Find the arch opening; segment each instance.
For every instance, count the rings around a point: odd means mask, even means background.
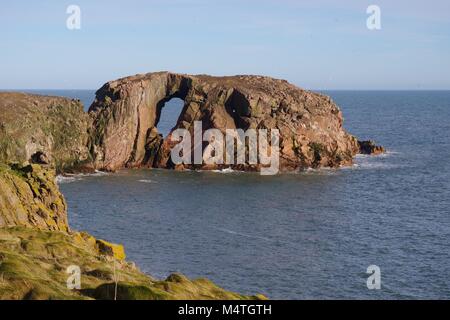
[[[184,100],[180,98],[176,97],[169,97],[163,100],[158,103],[157,111],[157,115],[155,125],[161,135],[165,139],[172,130],[176,125],[181,114],[184,106]]]

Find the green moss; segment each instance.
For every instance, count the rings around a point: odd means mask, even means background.
[[[60,230],[67,231],[68,229],[66,207],[65,201],[56,184],[55,179],[54,171],[37,165],[25,165],[13,164],[8,166],[1,164],[0,175],[0,183],[2,187],[0,190],[0,227],[4,225],[13,225],[32,226],[42,229]]]

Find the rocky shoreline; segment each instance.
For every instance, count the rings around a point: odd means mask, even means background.
[[[80,101],[57,97],[51,97],[12,92],[0,92],[0,299],[112,299],[116,295],[118,299],[265,299],[263,295],[246,296],[226,291],[205,279],[190,280],[179,274],[172,275],[162,282],[144,274],[132,263],[126,262],[123,247],[93,237],[87,233],[71,231],[68,223],[66,202],[56,183],[56,174],[86,173],[98,170],[113,171],[128,167],[211,170],[229,168],[246,171],[259,171],[261,167],[246,163],[236,166],[203,166],[187,165],[175,166],[170,160],[171,141],[159,134],[157,126],[164,103],[174,97],[183,98],[185,105],[173,130],[183,128],[193,134],[193,123],[200,120],[204,129],[255,129],[280,130],[280,171],[292,171],[310,168],[347,166],[351,164],[356,153],[377,154],[386,151],[371,141],[359,141],[344,130],[342,113],[329,97],[303,90],[283,80],[257,76],[214,77],[203,75],[196,76],[159,72],[129,77],[106,83],[96,94],[96,99],[86,114]],[[78,264],[82,274],[82,289],[68,290],[66,267]]]

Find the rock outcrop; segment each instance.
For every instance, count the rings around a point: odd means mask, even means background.
[[[358,141],[359,151],[360,154],[372,155],[376,155],[381,154],[386,152],[385,148],[383,146],[377,145],[374,141],[370,140],[366,141]]]
[[[23,166],[17,165],[8,166],[0,163],[0,227],[19,226],[26,226],[44,230],[51,230],[68,231],[69,229],[67,218],[67,206],[64,198],[60,192],[56,184],[56,178],[54,172],[35,164]]]
[[[171,134],[164,140],[157,130],[160,115],[165,102],[176,97],[184,100],[184,107],[173,130],[180,128],[189,130],[192,137],[194,121],[202,121],[203,130],[214,128],[224,133],[226,129],[280,129],[280,169],[286,171],[295,170],[309,167],[335,167],[351,164],[353,156],[359,151],[357,139],[343,129],[343,118],[340,110],[329,97],[303,90],[285,81],[261,76],[245,76],[215,77],[203,75],[188,75],[160,72],[133,76],[106,83],[96,94],[96,98],[90,109],[90,114],[93,119],[90,148],[96,169],[113,171],[125,167],[148,167],[175,168],[174,164],[170,162],[170,151],[174,144],[171,140]],[[258,170],[258,166],[247,164],[234,166],[241,170]],[[202,166],[184,165],[188,168],[215,169],[220,166]]]
[[[84,111],[80,101],[65,98],[35,95],[13,92],[0,92],[0,162],[4,163],[15,162],[21,163],[26,161],[44,164],[51,164],[56,167],[59,172],[67,170],[89,161],[88,138],[88,130],[91,125],[89,116]]]

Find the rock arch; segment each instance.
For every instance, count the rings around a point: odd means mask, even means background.
[[[303,90],[285,81],[261,76],[246,76],[216,77],[201,75],[196,76],[163,72],[158,72],[133,76],[109,82],[96,92],[96,98],[89,111],[93,124],[89,146],[95,168],[112,171],[125,167],[152,167],[173,168],[170,158],[171,141],[160,136],[156,127],[164,103],[175,97],[184,100],[184,105],[175,128],[184,128],[193,131],[193,121],[202,121],[203,129],[216,128],[223,132],[227,129],[274,128],[279,129],[281,142],[280,159],[281,170],[292,170],[305,167],[336,166],[350,164],[354,155],[359,151],[356,138],[346,132],[342,126],[343,121],[341,112],[329,97]],[[244,165],[237,168],[241,170],[252,170],[259,169],[248,165]]]
[[[166,73],[154,73],[147,77],[135,76],[107,83],[96,92],[96,98],[88,111],[93,119],[93,128],[91,137],[91,151],[97,168],[113,171],[122,167],[134,167],[148,164],[152,155],[148,155],[149,144],[156,148],[159,143],[158,132],[156,127],[165,102],[175,97],[185,100],[190,87],[190,79],[184,76]]]

